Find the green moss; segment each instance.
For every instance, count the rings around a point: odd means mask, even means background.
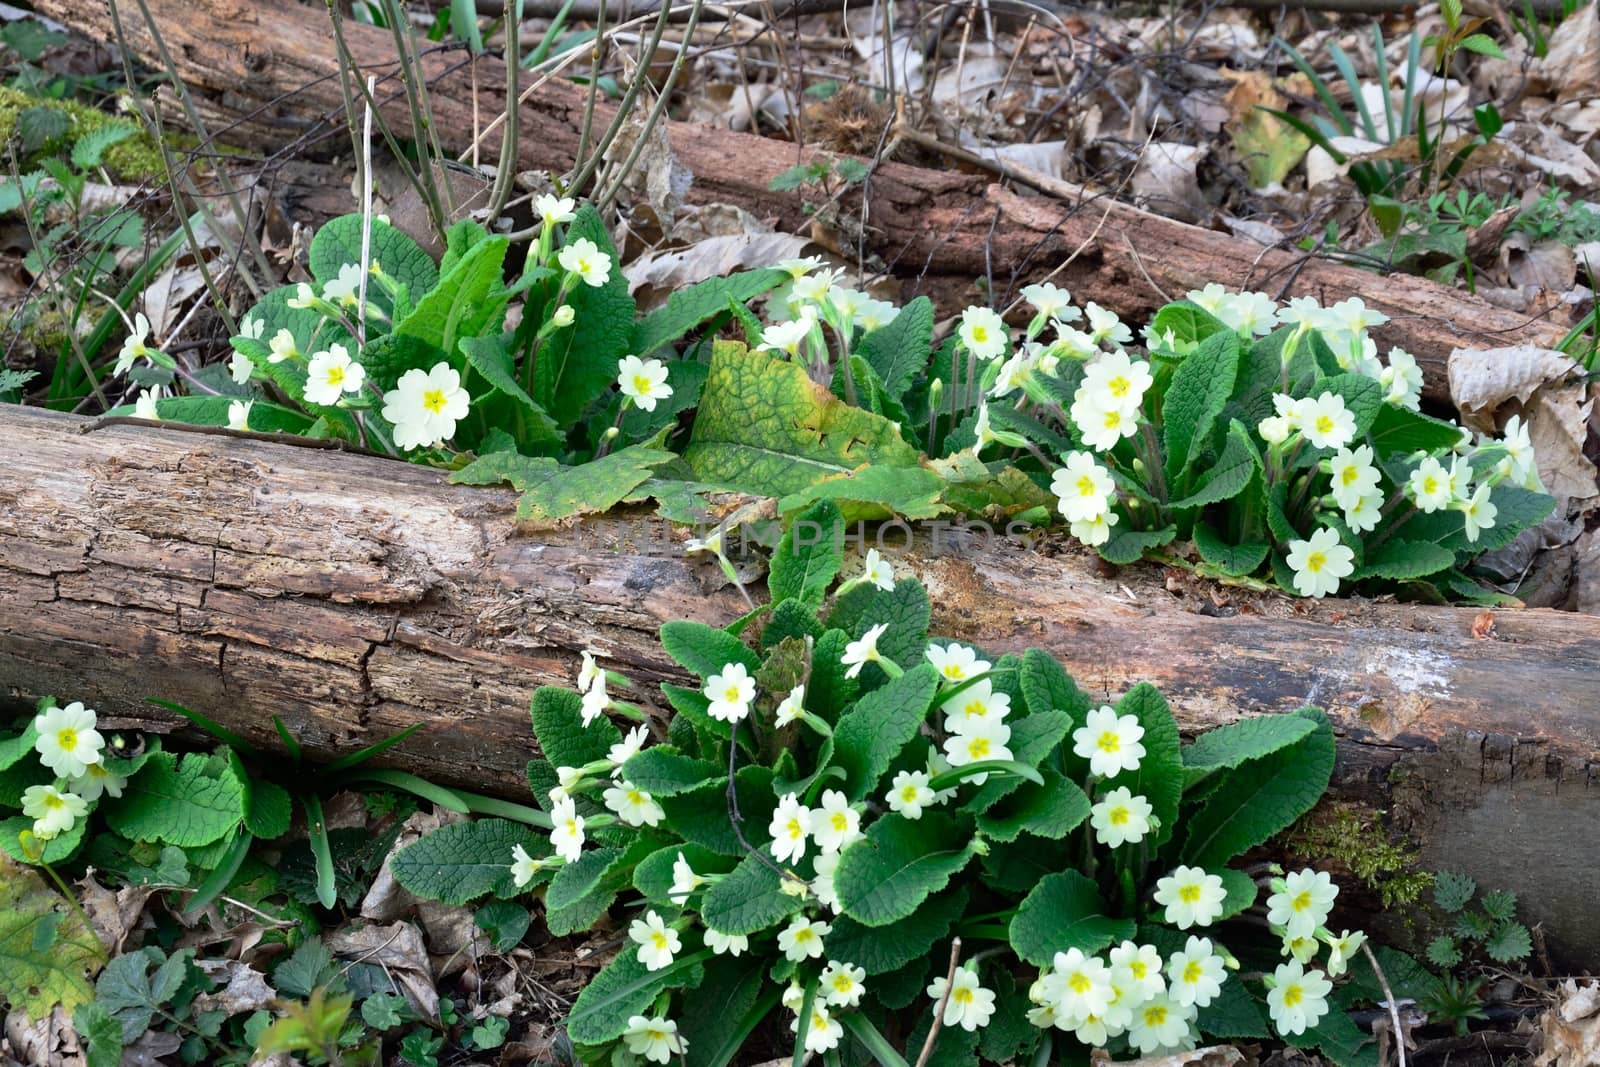
[[[65,114],[69,121],[68,132],[44,144],[36,155],[69,155],[74,142],[85,134],[115,122],[126,121],[79,102],[36,96],[8,86],[0,85],[0,141],[9,140],[16,131],[21,112],[32,107],[44,107]],[[120,180],[141,182],[161,179],[165,174],[161,147],[142,130],[108,150],[104,156],[107,170]]]
[[[1378,893],[1386,909],[1413,904],[1433,882],[1432,873],[1415,868],[1418,852],[1407,845],[1392,843],[1371,813],[1351,804],[1327,800],[1305,816],[1283,836],[1282,841],[1287,855],[1309,863],[1337,862],[1343,865],[1368,888]]]

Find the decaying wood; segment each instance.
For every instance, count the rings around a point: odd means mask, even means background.
[[[1155,216],[1086,189],[1072,199],[1019,196],[981,175],[930,170],[893,162],[877,166],[856,209],[864,220],[866,249],[909,281],[907,291],[961,292],[972,279],[994,271],[997,285],[1038,279],[1073,257],[1053,278],[1076,295],[1136,318],[1206,282],[1265,290],[1281,297],[1311,294],[1328,304],[1356,294],[1393,320],[1374,334],[1381,346],[1399,345],[1419,357],[1429,396],[1447,398],[1445,362],[1455,347],[1500,347],[1517,341],[1552,346],[1564,333],[1555,325],[1493,306],[1473,296],[1411,275],[1382,276]],[[283,0],[147,0],[182,76],[191,88],[221,94],[220,105],[263,125],[298,131],[319,119],[341,137],[344,123],[332,36],[322,7]],[[803,210],[804,192],[773,193],[768,184],[777,173],[811,155],[805,149],[746,134],[676,121],[668,125],[671,149],[693,178],[689,202],[738,204],[786,228],[804,233],[814,222]],[[439,49],[426,57],[438,134],[450,151],[464,150],[503,108],[503,68],[498,59]],[[584,102],[580,88],[558,79],[541,87],[521,108],[520,166],[560,173],[572,166]],[[352,52],[364,69],[386,78],[381,90],[389,121],[410,129],[389,33],[352,24],[345,27]],[[38,10],[89,34],[111,38],[108,6],[101,0],[37,0]],[[155,54],[152,39],[137,18],[124,18],[132,46],[147,57]],[[499,144],[498,130],[483,137],[483,157],[492,159]],[[610,120],[610,108],[600,107],[600,122]]]
[[[280,715],[312,754],[342,753],[421,721],[425,728],[390,754],[392,764],[444,781],[519,796],[532,745],[526,702],[539,684],[570,684],[581,648],[643,685],[683,677],[657,646],[656,628],[673,617],[723,624],[745,610],[713,566],[685,560],[681,542],[690,533],[635,516],[595,519],[539,534],[513,532],[511,492],[450,486],[441,473],[394,462],[238,437],[123,424],[80,434],[84,419],[10,407],[0,419],[0,451],[9,461],[0,489],[0,695],[19,709],[44,693],[82,700],[125,723],[170,730],[174,719],[146,704],[148,696],[181,702],[264,744],[275,744],[269,717]],[[1600,962],[1600,931],[1592,922],[1600,825],[1600,618],[1540,610],[1479,612],[1348,601],[1262,600],[1230,615],[1197,590],[1171,592],[1147,566],[1107,579],[1094,559],[1069,548],[1056,555],[1000,541],[985,550],[903,556],[896,565],[923,578],[934,597],[936,631],[1000,652],[1040,646],[1059,656],[1084,687],[1109,700],[1142,679],[1161,687],[1189,731],[1310,702],[1328,708],[1339,732],[1338,794],[1383,809],[1422,844],[1425,863],[1473,872],[1486,885],[1514,887],[1557,942]]]

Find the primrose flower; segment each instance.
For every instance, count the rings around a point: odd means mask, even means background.
[[[24,790],[21,800],[23,815],[34,819],[33,834],[41,840],[48,840],[70,830],[77,820],[86,816],[88,811],[87,800],[71,792],[63,792],[51,785],[35,785]]]
[[[1163,994],[1149,999],[1133,1012],[1133,1020],[1128,1029],[1128,1041],[1142,1055],[1190,1047],[1194,1040],[1190,1025],[1196,1014],[1194,1008],[1181,1006]]]
[[[802,718],[804,714],[805,685],[797,685],[784,697],[775,710],[775,725],[779,727],[785,726]]]
[[[1346,523],[1354,532],[1368,532],[1375,529],[1381,517],[1381,512],[1385,497],[1381,490],[1373,489],[1343,504],[1343,516]]]
[[[1002,691],[994,691],[988,678],[978,681],[946,700],[941,706],[946,715],[945,729],[957,734],[969,733],[985,720],[1000,721],[1010,713],[1010,696]]]
[[[1290,420],[1282,416],[1270,416],[1261,420],[1257,426],[1258,435],[1269,445],[1282,445],[1293,431]]]
[[[1114,987],[1124,988],[1140,1001],[1164,994],[1166,987],[1163,975],[1163,961],[1158,950],[1153,945],[1140,945],[1130,940],[1124,940],[1121,944],[1111,950],[1108,955]]]
[[[894,588],[893,570],[890,564],[880,556],[876,548],[871,548],[867,552],[862,580],[886,592],[893,592]]]
[[[1314,936],[1296,936],[1285,931],[1282,936],[1282,952],[1303,964],[1311,962],[1316,956],[1321,948],[1319,942]]]
[[[1111,310],[1100,307],[1097,303],[1090,302],[1085,305],[1084,310],[1091,340],[1096,345],[1107,342],[1117,345],[1126,345],[1133,342],[1133,333]]]
[[[641,751],[648,736],[648,727],[641,724],[629,730],[622,740],[610,746],[607,757],[608,761],[613,764],[614,771],[620,771],[621,766]]]
[[[1380,481],[1380,473],[1373,464],[1373,453],[1371,447],[1363,444],[1352,450],[1342,447],[1337,450],[1331,462],[1332,488],[1335,499],[1341,507],[1348,509],[1354,501],[1378,488]]]
[[[83,775],[88,765],[101,763],[105,741],[97,729],[97,714],[79,702],[71,702],[65,708],[52,706],[35,717],[34,726],[38,736],[33,745],[42,763],[59,777],[71,778]]]
[[[848,668],[845,674],[847,678],[857,677],[867,662],[882,662],[882,657],[877,647],[877,642],[888,628],[888,624],[873,625],[860,639],[849,642],[841,658],[841,663]]]
[[[840,857],[838,852],[820,854],[814,858],[813,865],[814,876],[810,883],[801,886],[814,894],[819,903],[827,907],[836,915],[840,909],[834,882],[834,876]],[[785,879],[781,887],[784,892],[789,892],[789,879]]]
[[[704,940],[706,945],[712,949],[714,954],[721,955],[725,954],[736,957],[748,950],[748,935],[729,935],[708,927],[705,931]]]
[[[819,993],[823,995],[827,1004],[832,1007],[856,1007],[865,991],[864,981],[866,974],[865,970],[850,963],[830,960],[828,964],[819,977]]]
[[[666,383],[668,369],[659,359],[641,360],[636,356],[627,354],[618,361],[618,382],[621,393],[644,411],[654,411],[658,401],[668,399],[673,395],[673,388]]]
[[[385,394],[382,416],[394,425],[395,444],[406,451],[422,446],[436,446],[453,437],[457,422],[465,418],[470,410],[470,396],[461,386],[460,374],[441,360],[427,373],[415,367],[402,375],[396,387]]]
[[[820,1055],[837,1048],[842,1039],[843,1033],[842,1025],[827,1009],[824,1003],[814,1003],[804,1045],[804,1050],[814,1055]],[[798,1019],[791,1021],[791,1031],[798,1033],[799,1023]]]
[[[1327,964],[1328,976],[1337,977],[1347,972],[1349,962],[1362,948],[1366,940],[1365,934],[1359,931],[1343,930],[1339,936],[1325,939],[1329,949],[1329,958]]]
[[[666,925],[658,913],[651,908],[642,919],[635,919],[629,926],[629,938],[639,946],[638,958],[648,971],[659,970],[671,964],[675,955],[682,947],[680,936],[676,930]]]
[[[762,343],[758,346],[758,350],[779,352],[792,358],[798,358],[800,348],[810,335],[817,322],[815,309],[809,305],[803,308],[799,316],[787,322],[777,323],[765,327],[762,334]]]
[[[252,315],[246,315],[240,322],[240,336],[250,339],[259,340],[263,335],[265,324],[263,320]]]
[[[312,287],[308,283],[302,282],[296,286],[296,295],[287,299],[287,307],[294,309],[308,309],[313,307],[316,301],[316,296]]]
[[[1120,404],[1112,403],[1109,394],[1101,395],[1080,386],[1075,392],[1069,415],[1084,443],[1096,451],[1110,451],[1122,438],[1131,437],[1138,431],[1139,419],[1137,410],[1127,411]]]
[[[1347,577],[1354,571],[1354,552],[1341,543],[1337,532],[1331,528],[1324,527],[1316,531],[1309,540],[1294,540],[1290,542],[1287,563],[1294,573],[1293,583],[1296,591],[1302,596],[1320,598],[1338,591],[1340,579]]]
[[[90,802],[97,800],[104,794],[119,799],[128,779],[124,776],[110,771],[103,762],[86,765],[83,773],[70,779],[69,788],[72,792]]]
[[[1363,301],[1358,297],[1351,297],[1334,305],[1326,310],[1328,321],[1351,333],[1360,333],[1390,321],[1389,317],[1374,309],[1366,308]]]
[[[665,816],[663,809],[652,797],[649,792],[639,789],[630,782],[623,781],[606,789],[603,794],[604,802],[609,809],[616,813],[623,823],[630,826],[657,826]]]
[[[228,365],[230,377],[236,385],[245,385],[250,379],[253,372],[253,364],[249,357],[242,352],[236,350],[231,357]]]
[[[992,667],[989,662],[978,658],[977,652],[971,647],[952,642],[944,646],[930,644],[925,653],[926,660],[940,673],[942,683],[949,684],[959,683],[987,672]]]
[[[780,862],[797,862],[804,854],[808,837],[812,832],[814,812],[799,802],[795,793],[789,793],[782,798],[776,808],[769,825],[769,833],[773,838],[770,848],[775,858]]]
[[[1224,884],[1220,876],[1208,873],[1203,868],[1180,865],[1170,874],[1159,879],[1153,899],[1165,907],[1165,921],[1184,931],[1193,926],[1208,926],[1220,917],[1226,895]]]
[[[1347,446],[1355,437],[1355,420],[1341,396],[1325,390],[1317,398],[1301,400],[1299,406],[1300,428],[1306,439],[1314,446],[1338,449]]]
[[[852,808],[845,793],[835,790],[824,790],[821,799],[821,806],[812,812],[812,836],[822,853],[839,852],[862,836],[860,825],[861,813]]]
[[[1060,512],[1070,522],[1088,522],[1105,514],[1115,493],[1115,484],[1108,471],[1097,462],[1093,454],[1081,451],[1067,453],[1064,466],[1056,470],[1052,476],[1051,491],[1057,496]]]
[[[959,340],[965,348],[979,359],[992,359],[1001,355],[1005,349],[1008,331],[1000,315],[989,308],[968,307],[963,313],[958,331]]]
[[[573,198],[565,197],[559,198],[549,194],[542,194],[533,201],[533,208],[539,215],[545,228],[573,221],[575,217],[576,202]]]
[[[575,320],[576,314],[571,304],[562,303],[551,315],[550,322],[552,326],[558,329],[563,329],[572,325]]]
[[[925,992],[936,1004],[945,999],[943,1025],[947,1027],[958,1026],[971,1033],[987,1025],[995,1010],[995,992],[981,986],[976,971],[969,967],[961,967],[956,971],[953,983],[942,976],[935,978]],[[950,996],[944,998],[948,987]]]
[[[1420,408],[1420,396],[1423,383],[1423,374],[1414,356],[1401,348],[1392,348],[1388,356],[1388,364],[1379,374],[1379,381],[1386,391],[1384,399],[1389,404],[1415,411]]]
[[[708,677],[702,692],[710,701],[707,713],[714,719],[735,724],[746,718],[757,687],[743,663],[730,663],[725,665],[720,673]]]
[[[791,307],[804,303],[820,305],[828,301],[838,282],[844,275],[844,270],[840,268],[809,273],[794,279],[789,289],[788,302]]]
[[[1136,770],[1146,751],[1141,741],[1145,731],[1133,714],[1120,716],[1109,706],[1103,706],[1086,714],[1085,725],[1073,731],[1074,754],[1090,760],[1091,773],[1100,778],[1109,778],[1125,770]]]
[[[304,395],[308,402],[323,405],[335,405],[345,393],[357,393],[361,391],[365,378],[365,368],[359,363],[354,361],[344,345],[332,344],[327,351],[315,353],[310,360]]]
[[[1111,848],[1140,841],[1150,829],[1153,807],[1145,797],[1135,795],[1125,787],[1119,787],[1106,794],[1091,810],[1091,824],[1100,843]]]
[[[678,1033],[677,1023],[662,1016],[648,1017],[641,1015],[632,1015],[622,1036],[628,1051],[649,1061],[662,1064],[668,1063],[673,1055],[681,1055],[686,1052],[688,1041]]]
[[[609,279],[612,265],[610,256],[602,251],[595,243],[585,238],[580,238],[563,248],[558,255],[558,262],[562,269],[579,278],[586,284],[592,287],[604,286]]]
[[[695,873],[682,852],[678,852],[673,867],[673,880],[669,892],[669,899],[681,908],[685,905],[689,896],[705,883],[705,879]]]
[[[1130,358],[1124,350],[1100,355],[1086,366],[1082,388],[1088,391],[1098,405],[1115,408],[1130,418],[1138,413],[1145,393],[1154,382],[1147,362]]]
[[[780,261],[775,267],[789,273],[792,279],[797,279],[822,266],[825,261],[819,256],[811,256]]]
[[[1119,516],[1109,511],[1090,520],[1073,521],[1069,525],[1069,533],[1085,545],[1093,547],[1106,543],[1110,537],[1110,527],[1119,523]]]
[[[890,810],[913,820],[920,818],[924,808],[935,803],[935,796],[930,787],[930,776],[924,771],[902,771],[897,772],[885,797],[885,801]]]
[[[1222,982],[1226,979],[1224,958],[1215,953],[1210,939],[1190,936],[1184,949],[1173,954],[1168,963],[1167,974],[1171,998],[1177,1003],[1186,1006],[1205,1007],[1220,994]]]
[[[1268,923],[1283,927],[1293,937],[1311,937],[1326,920],[1340,890],[1328,874],[1308,868],[1287,875],[1281,887],[1268,898]]]
[[[796,916],[778,936],[778,946],[789,961],[797,963],[821,957],[824,950],[823,939],[831,930],[831,925],[824,922],[814,922],[802,916]]]
[[[1267,998],[1270,1015],[1275,1028],[1283,1035],[1300,1034],[1315,1026],[1328,1011],[1327,995],[1332,991],[1332,983],[1317,970],[1307,972],[1299,961],[1289,961],[1277,967],[1272,978]]]
[[[161,417],[157,405],[160,395],[159,391],[155,388],[145,388],[139,393],[135,401],[134,410],[135,417],[152,421],[160,421]]]
[[[997,717],[989,716],[972,720],[966,724],[965,732],[951,734],[944,742],[944,750],[951,766],[960,767],[972,763],[995,760],[1009,760],[1014,757],[1008,746],[1011,735],[1011,728]],[[987,779],[987,773],[979,773],[968,779],[975,785],[982,785]]]
[[[1244,337],[1261,336],[1271,333],[1278,320],[1278,309],[1276,301],[1267,294],[1259,292],[1242,292],[1235,294],[1230,294],[1221,302],[1213,313],[1222,321]]]
[[[574,801],[569,797],[562,797],[553,804],[550,811],[553,828],[551,832],[552,845],[556,854],[568,863],[575,862],[580,858],[585,836],[584,829],[585,819],[577,814]]]
[[[228,429],[238,431],[248,431],[249,415],[253,406],[254,400],[236,400],[229,403],[228,414]]]
[[[611,706],[612,701],[608,693],[606,679],[603,673],[596,676],[589,689],[584,692],[581,705],[582,724],[587,727]]]
[[[362,275],[361,266],[356,263],[346,263],[339,268],[338,277],[324,284],[322,292],[323,298],[329,302],[344,308],[353,308],[357,305]]]
[[[1104,1015],[1114,996],[1110,969],[1104,961],[1095,956],[1085,954],[1079,948],[1072,948],[1064,952],[1057,952],[1053,958],[1051,973],[1046,978],[1046,990],[1055,1000],[1057,1014],[1066,1019],[1079,1019],[1091,1015]]]
[[[1514,415],[1508,421],[1502,432],[1501,444],[1505,447],[1512,462],[1514,475],[1518,481],[1526,485],[1530,483],[1538,485],[1538,474],[1535,455],[1531,440],[1529,426],[1520,415]]]
[[[1070,322],[1081,318],[1082,313],[1072,305],[1070,291],[1049,283],[1040,283],[1026,286],[1021,290],[1022,297],[1043,317],[1063,322]]]
[[[1491,487],[1485,484],[1477,487],[1471,496],[1459,501],[1456,506],[1463,514],[1465,522],[1465,529],[1469,542],[1476,542],[1484,529],[1492,528],[1496,523],[1498,508],[1490,499]]]
[[[510,866],[514,884],[519,888],[524,888],[530,884],[542,866],[541,862],[535,859],[529,855],[523,845],[517,843],[513,848],[513,861]]]
[[[859,302],[854,319],[855,323],[866,334],[890,324],[898,315],[900,308],[891,302],[868,297]]]
[[[286,360],[297,360],[300,355],[294,335],[286,328],[280,328],[274,335],[269,344],[269,352],[268,362],[274,364],[280,363]]]
[[[144,358],[148,360],[151,349],[147,344],[151,326],[146,316],[142,312],[136,314],[133,330],[123,343],[117,360],[113,368],[113,374],[117,376],[125,375],[139,358]]]

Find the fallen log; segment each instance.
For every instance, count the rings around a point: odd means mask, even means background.
[[[1207,282],[1267,291],[1281,298],[1310,295],[1329,303],[1354,295],[1392,319],[1373,333],[1382,348],[1399,345],[1416,355],[1424,370],[1427,396],[1448,400],[1446,362],[1453,347],[1493,348],[1521,342],[1551,347],[1564,335],[1561,326],[1498,308],[1464,292],[1407,274],[1380,275],[1163,218],[1078,186],[1069,197],[1020,196],[984,176],[887,162],[875,167],[857,204],[844,206],[861,219],[867,248],[889,269],[911,277],[905,293],[965,294],[972,279],[995,271],[997,291],[1042,277],[1072,258],[1053,278],[1081,300],[1092,300],[1135,319]],[[147,0],[180,74],[190,88],[222,94],[221,106],[260,125],[277,121],[289,139],[318,123],[344,137],[337,62],[324,10],[289,0]],[[804,209],[805,192],[776,193],[768,187],[775,174],[817,153],[768,138],[673,121],[667,127],[673,153],[693,178],[689,202],[736,204],[791,231],[807,232],[815,221]],[[504,107],[504,66],[491,55],[473,59],[460,50],[435,50],[425,57],[438,136],[450,151],[463,151]],[[553,79],[520,106],[519,166],[560,173],[573,165],[584,103],[580,87]],[[397,79],[393,42],[387,31],[351,24],[344,27],[352,53],[364,71],[380,75],[387,119],[409,130],[409,113]],[[114,41],[109,6],[100,0],[36,0],[36,9],[86,34]],[[130,45],[147,59],[157,55],[153,39],[139,18],[123,17]],[[499,146],[498,130],[483,137],[483,156],[492,159]],[[611,108],[601,105],[599,122],[610,121]]]
[[[529,535],[513,530],[514,493],[447,485],[442,473],[410,465],[221,433],[94,423],[70,416],[7,406],[0,417],[0,452],[11,458],[0,488],[0,701],[20,712],[43,692],[84,701],[123,726],[168,731],[180,724],[146,698],[177,701],[268,747],[276,744],[270,717],[280,716],[311,755],[328,758],[421,722],[424,728],[384,759],[435,780],[525,797],[523,769],[533,750],[526,703],[537,685],[571,683],[581,648],[642,685],[633,698],[653,703],[648,683],[685,680],[655,641],[661,622],[686,617],[721,625],[746,610],[713,566],[684,558],[685,529],[670,529],[634,512]],[[1542,610],[1480,612],[1351,601],[1304,602],[1272,597],[1221,610],[1201,589],[1174,594],[1151,567],[1128,568],[1109,580],[1089,554],[1069,549],[1057,556],[998,541],[985,552],[903,555],[896,566],[925,580],[935,603],[934,630],[1001,652],[1041,646],[1059,657],[1085,688],[1109,698],[1146,679],[1168,695],[1186,732],[1311,702],[1328,708],[1340,739],[1335,795],[1382,810],[1421,846],[1423,864],[1469,872],[1487,886],[1518,888],[1526,909],[1573,958],[1600,961],[1593,869],[1600,832],[1600,618]]]

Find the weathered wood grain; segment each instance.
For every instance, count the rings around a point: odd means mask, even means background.
[[[745,609],[713,567],[684,559],[679,542],[690,533],[626,514],[528,535],[512,530],[512,493],[447,485],[442,473],[395,462],[249,439],[120,424],[81,434],[85,419],[0,406],[0,450],[9,457],[0,482],[0,698],[20,709],[44,692],[82,700],[125,723],[167,731],[175,720],[144,702],[153,696],[183,703],[266,745],[274,744],[270,716],[279,714],[312,754],[345,752],[421,721],[425,729],[387,755],[390,763],[447,782],[518,796],[533,747],[525,708],[535,686],[570,682],[583,647],[642,684],[682,677],[654,640],[660,622],[683,617],[722,625]],[[1383,809],[1422,845],[1424,861],[1519,889],[1531,914],[1582,959],[1600,960],[1593,865],[1600,837],[1600,618],[1541,610],[1497,612],[1493,636],[1474,637],[1475,611],[1342,601],[1244,600],[1230,617],[1192,585],[1167,585],[1147,566],[1106,577],[1097,561],[1073,549],[1054,555],[1000,540],[981,552],[902,555],[896,565],[923,577],[935,601],[935,630],[1000,652],[1040,646],[1059,656],[1085,688],[1110,699],[1142,679],[1162,688],[1188,731],[1311,702],[1328,708],[1339,734],[1338,794]]]

